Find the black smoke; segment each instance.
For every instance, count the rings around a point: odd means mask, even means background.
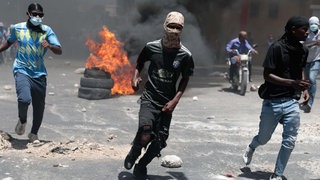
[[[203,66],[211,65],[214,61],[214,57],[213,50],[209,48],[207,40],[203,35],[197,19],[191,10],[193,1],[185,0],[166,0],[164,1],[152,0],[70,0],[66,1],[62,0],[37,0],[43,6],[45,15],[44,18],[44,23],[50,25],[58,37],[63,47],[63,58],[78,59],[84,61],[89,55],[89,51],[85,44],[89,36],[99,42],[98,35],[104,25],[108,27],[110,31],[114,32],[119,40],[124,42],[124,49],[128,54],[130,61],[135,62],[137,56],[146,43],[163,37],[163,23],[167,14],[171,11],[178,11],[185,15],[185,26],[182,36],[182,42],[193,54],[196,65]],[[24,1],[6,0],[2,0],[0,8],[0,21],[4,22],[6,26],[27,20],[26,12],[28,5],[34,1],[28,0]]]

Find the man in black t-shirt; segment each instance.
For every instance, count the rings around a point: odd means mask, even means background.
[[[270,139],[278,124],[278,123],[283,124],[282,143],[276,163],[274,172],[270,178],[271,179],[281,179],[286,166],[292,151],[294,148],[300,124],[300,112],[298,99],[299,101],[301,94],[306,102],[310,98],[307,89],[310,85],[310,84],[304,77],[303,69],[305,68],[308,51],[300,42],[306,40],[308,33],[308,19],[300,16],[295,16],[289,19],[285,27],[285,33],[280,39],[270,46],[263,64],[264,68],[264,72],[263,74],[265,82],[259,89],[259,96],[264,99],[260,117],[259,132],[252,140],[242,157],[246,165],[249,165],[252,159],[252,156],[255,150],[258,146],[266,144]]]
[[[170,12],[167,17],[164,23],[164,36],[162,39],[147,43],[141,52],[137,60],[137,66],[133,77],[132,84],[133,89],[138,90],[141,79],[140,74],[146,62],[150,62],[148,70],[148,80],[145,85],[145,89],[142,94],[139,115],[139,126],[130,151],[126,157],[124,167],[129,170],[135,165],[133,172],[134,176],[139,179],[147,179],[147,170],[146,166],[151,162],[154,157],[159,157],[162,149],[166,147],[166,141],[169,135],[169,130],[173,112],[187,86],[189,80],[189,76],[193,75],[194,64],[192,56],[189,50],[181,44],[180,37],[184,24],[184,18],[182,14],[178,12]],[[141,154],[142,148],[148,148],[137,164],[135,162]],[[175,88],[178,83],[178,89]],[[181,79],[179,80],[180,75]]]

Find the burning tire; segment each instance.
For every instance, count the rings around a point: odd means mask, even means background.
[[[81,87],[94,88],[110,89],[114,86],[114,82],[113,79],[103,79],[91,78],[81,77],[80,81],[80,85]]]
[[[85,69],[84,73],[84,77],[89,78],[107,79],[111,79],[111,74],[108,72],[102,71],[104,70],[100,70],[97,68],[93,68],[91,69]]]
[[[95,100],[111,98],[112,97],[111,90],[112,89],[114,85],[114,81],[111,77],[111,74],[108,72],[106,72],[97,68],[93,68],[89,69],[85,69],[84,76],[85,77],[81,77],[80,82],[80,87],[78,91],[78,97],[90,100]]]
[[[109,89],[96,88],[80,87],[78,91],[78,97],[90,100],[95,100],[111,98],[112,97],[111,92],[111,90]]]

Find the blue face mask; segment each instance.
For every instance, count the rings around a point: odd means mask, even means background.
[[[317,24],[313,24],[311,25],[310,26],[310,31],[315,32],[319,29],[318,25]]]
[[[38,17],[30,16],[30,22],[35,26],[41,25],[42,23],[42,18]]]

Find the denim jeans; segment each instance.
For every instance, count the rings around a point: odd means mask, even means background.
[[[18,112],[21,123],[26,123],[27,119],[28,106],[32,103],[33,109],[33,124],[31,129],[31,133],[36,134],[37,134],[42,122],[45,107],[46,85],[47,85],[46,80],[46,76],[42,76],[38,78],[32,78],[24,74],[20,73],[16,73],[15,75],[16,91],[18,102]]]
[[[314,98],[316,93],[317,87],[316,82],[317,78],[320,68],[320,60],[315,60],[317,61],[313,61],[306,64],[306,72],[305,70],[306,78],[309,80],[312,85],[308,90],[309,94],[310,94],[310,98],[308,102],[308,104],[311,108],[314,101]]]
[[[292,151],[294,148],[297,137],[298,131],[300,124],[300,115],[299,104],[297,100],[290,98],[285,98],[281,99],[265,100],[263,102],[260,118],[259,130],[258,135],[255,136],[249,146],[250,148],[255,149],[259,146],[266,144],[270,139],[279,122],[283,125],[282,140],[280,151],[279,151],[274,172],[279,176],[283,175],[286,166]]]

